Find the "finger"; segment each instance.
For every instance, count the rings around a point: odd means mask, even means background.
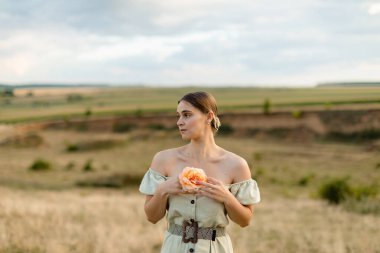
[[[205,190],[201,190],[200,192],[199,190],[199,193],[202,197],[203,196],[213,199],[217,200],[218,198],[219,197],[211,192]]]
[[[201,195],[208,196],[206,195],[211,194],[209,189],[205,188],[200,188],[199,192]]]
[[[205,193],[208,194],[214,195],[218,193],[217,189],[215,188],[206,187],[202,187],[201,189],[200,187],[200,191]]]
[[[207,192],[211,192],[212,190],[212,188],[208,187],[203,187],[199,188],[199,191]]]
[[[208,176],[207,181],[213,184],[222,185],[223,183],[221,181],[211,177],[209,177]]]
[[[200,185],[202,185],[206,187],[212,188],[216,186],[214,185],[206,182],[200,181],[195,182]]]

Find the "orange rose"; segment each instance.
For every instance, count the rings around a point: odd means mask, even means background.
[[[189,167],[185,167],[179,176],[179,181],[181,184],[184,190],[195,190],[202,186],[198,184],[196,184],[196,181],[201,181],[206,182],[207,178],[206,174],[205,173],[202,169],[198,168]]]

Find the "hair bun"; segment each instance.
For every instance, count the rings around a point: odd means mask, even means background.
[[[212,122],[212,125],[215,130],[218,131],[218,130],[221,125],[221,123],[218,117],[216,116],[215,116]]]

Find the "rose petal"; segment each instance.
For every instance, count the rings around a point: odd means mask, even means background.
[[[207,177],[205,173],[202,169],[198,168],[189,167],[185,167],[179,176],[179,181],[184,189],[192,189],[190,190],[197,189],[203,186],[196,183],[197,181],[201,181],[205,182],[207,181]]]

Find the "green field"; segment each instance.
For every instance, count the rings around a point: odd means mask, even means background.
[[[16,96],[0,98],[0,122],[9,124],[0,124],[0,253],[84,253],[105,252],[110,253],[159,252],[166,226],[164,220],[153,226],[146,220],[143,209],[145,197],[137,192],[137,188],[155,153],[161,150],[184,145],[177,130],[170,128],[134,128],[120,133],[109,131],[93,132],[83,129],[49,129],[18,132],[12,123],[81,117],[111,116],[132,114],[141,115],[156,112],[175,114],[177,100],[188,91],[205,90],[211,92],[219,103],[221,112],[238,111],[262,112],[262,105],[267,98],[271,101],[273,111],[349,109],[347,110],[380,108],[380,88],[373,87],[325,88],[306,89],[200,88],[112,88],[72,90],[59,89],[53,90],[47,89],[16,91]],[[379,233],[380,217],[380,140],[374,136],[359,142],[346,140],[339,142],[327,139],[286,138],[274,135],[225,135],[218,133],[215,140],[218,145],[243,157],[249,164],[253,178],[257,180],[263,201],[256,206],[251,226],[243,229],[234,224],[228,226],[235,251],[240,253],[349,252],[378,253],[380,248]],[[338,195],[339,204],[331,202]]]
[[[210,88],[188,87],[186,88],[97,88],[87,92],[85,88],[71,91],[67,88],[60,88],[52,94],[44,95],[43,91],[48,92],[55,88],[39,88],[19,91],[15,90],[16,97],[6,97],[0,98],[0,123],[6,123],[69,118],[74,117],[83,117],[86,113],[92,116],[114,116],[150,113],[154,112],[175,113],[176,103],[185,93],[200,90],[207,91],[214,95],[217,100],[221,113],[229,111],[260,111],[264,102],[269,99],[273,110],[312,109],[329,109],[345,107],[357,108],[380,107],[380,87],[335,87],[313,88],[275,88],[271,89],[259,88]]]

